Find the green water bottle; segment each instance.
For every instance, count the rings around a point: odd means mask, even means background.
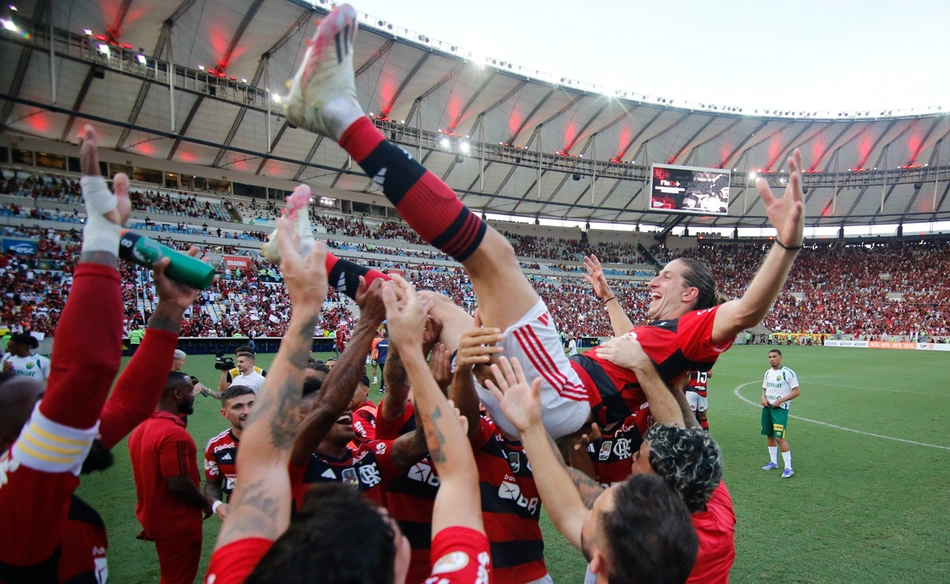
[[[133,263],[150,269],[154,262],[163,257],[171,258],[165,273],[168,277],[182,284],[195,289],[204,290],[210,287],[215,277],[215,270],[213,266],[161,244],[151,238],[123,229],[120,240],[119,257]]]

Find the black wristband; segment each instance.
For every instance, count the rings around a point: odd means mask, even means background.
[[[616,299],[616,296],[611,296],[611,297],[603,301],[605,305],[612,300]]]
[[[788,246],[784,245],[777,237],[773,241],[782,248],[786,250],[793,251],[795,251],[803,249],[803,245],[795,246]]]

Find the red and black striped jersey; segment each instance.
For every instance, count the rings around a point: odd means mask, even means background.
[[[333,459],[313,453],[307,463],[301,467],[290,466],[290,476],[292,492],[296,508],[300,508],[309,485],[318,482],[341,482],[358,489],[366,496],[381,506],[385,506],[385,492],[390,483],[397,474],[392,459],[392,441],[372,441],[362,445],[355,452],[348,449],[341,459]]]
[[[547,573],[543,555],[544,544],[539,522],[541,502],[530,466],[520,443],[507,440],[499,433],[494,423],[486,418],[481,418],[481,426],[472,444],[478,470],[484,525],[490,544],[493,568],[492,581],[497,584],[525,584],[544,577]]]
[[[237,478],[237,452],[239,444],[239,439],[235,437],[230,428],[209,440],[204,451],[204,465],[206,481],[213,482],[222,479],[222,491],[227,499],[233,491]]]
[[[414,465],[406,472],[395,477],[386,491],[386,506],[404,534],[410,542],[411,550],[411,559],[406,584],[421,584],[430,576],[431,564],[430,552],[431,540],[431,525],[433,505],[440,483],[436,469],[430,458],[426,457]],[[387,422],[381,415],[377,417],[377,438],[393,439],[416,429],[413,403],[409,402],[401,417]]]
[[[648,407],[643,407],[635,414],[629,416],[610,430],[601,432],[601,437],[591,442],[588,446],[588,453],[596,473],[595,480],[606,488],[623,481],[631,475],[633,453],[637,452],[641,446],[644,434],[653,422]]]
[[[108,575],[107,559],[108,539],[103,520],[97,511],[73,494],[70,501],[70,506],[59,561],[59,584],[82,584],[104,582]]]
[[[654,364],[661,378],[668,383],[690,370],[709,371],[722,353],[732,346],[734,338],[717,345],[711,340],[713,326],[718,307],[708,309],[692,311],[676,319],[651,321],[645,325],[634,328],[629,334],[637,340]],[[602,424],[624,420],[629,415],[637,411],[646,400],[634,373],[600,358],[596,348],[584,354],[571,357],[572,365],[590,391],[593,405]]]

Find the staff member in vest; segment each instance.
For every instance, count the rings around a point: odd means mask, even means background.
[[[377,354],[376,361],[379,367],[380,393],[385,393],[385,377],[384,372],[390,344],[390,341],[388,331],[384,330],[382,334],[382,338],[376,345],[376,352]]]
[[[39,342],[35,337],[28,333],[12,335],[7,345],[7,350],[2,359],[2,372],[33,378],[43,382],[47,381],[50,371],[50,363],[49,359],[40,355],[33,354],[33,350],[38,348]]]
[[[138,324],[134,329],[129,332],[128,341],[128,346],[130,353],[130,355],[134,355],[141,343],[145,333]]]

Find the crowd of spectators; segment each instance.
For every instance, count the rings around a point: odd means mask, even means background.
[[[950,242],[944,240],[904,241],[867,244],[837,241],[808,244],[797,259],[785,289],[763,323],[768,330],[797,333],[829,333],[864,339],[897,336],[950,337]],[[559,262],[575,262],[587,254],[596,254],[603,263],[632,263],[642,261],[632,243],[612,244],[505,233],[523,261],[522,267],[545,272],[531,277],[561,329],[576,335],[607,336],[611,330],[606,315],[578,274],[583,267]],[[280,336],[288,319],[280,275],[262,260],[253,245],[207,246],[202,252],[250,256],[252,265],[242,273],[230,272],[201,297],[186,327],[186,336],[229,336],[233,333]],[[59,231],[6,226],[4,235],[38,239],[39,254],[31,259],[4,254],[1,270],[3,286],[1,325],[50,333],[69,287],[69,273],[76,260],[77,227]],[[463,269],[430,263],[430,259],[449,260],[438,250],[411,250],[391,242],[425,244],[407,225],[399,221],[330,215],[313,208],[310,221],[327,232],[329,248],[392,256],[364,262],[379,269],[401,271],[419,286],[445,292],[468,311],[474,310],[474,296]],[[730,298],[741,296],[769,248],[769,243],[706,242],[680,252],[656,243],[649,251],[662,263],[681,255],[697,259],[712,267],[720,291]],[[185,250],[191,245],[174,237],[183,234],[256,242],[267,240],[267,231],[251,228],[223,229],[181,221],[146,221],[130,225],[176,249]],[[3,193],[79,205],[79,182],[67,178],[3,172]],[[147,191],[132,195],[138,209],[209,219],[209,204],[192,197]],[[77,212],[8,203],[0,208],[0,215],[81,223],[84,217]],[[644,284],[615,278],[612,283],[633,319],[645,313],[648,297]],[[126,289],[129,325],[146,318],[153,300],[148,282],[140,283],[143,290]],[[337,310],[329,311],[328,331],[352,322],[351,306],[346,298],[330,294]],[[273,214],[280,209],[270,201],[265,207],[253,201],[245,210]],[[637,270],[605,269],[606,275],[647,275]],[[332,235],[362,238],[363,242],[339,242]]]

